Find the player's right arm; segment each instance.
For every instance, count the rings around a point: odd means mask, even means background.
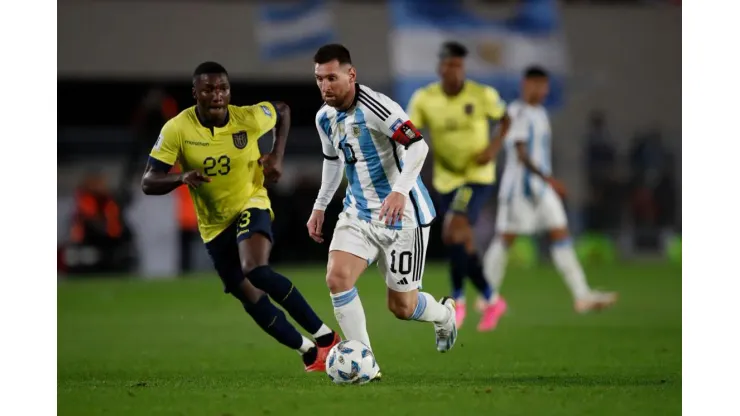
[[[164,195],[184,184],[195,187],[211,180],[199,172],[193,171],[182,173],[171,173],[169,172],[180,156],[180,137],[178,129],[171,120],[164,125],[159,137],[152,150],[141,182],[142,190],[146,195]]]
[[[312,213],[307,224],[309,235],[314,241],[321,243],[324,241],[322,232],[325,210],[332,199],[341,182],[342,176],[342,163],[325,129],[327,127],[322,125],[319,116],[316,120],[316,125],[321,142],[323,155],[324,159],[322,169],[322,177],[321,186],[313,208]]]

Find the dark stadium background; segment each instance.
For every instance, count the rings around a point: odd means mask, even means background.
[[[313,118],[322,101],[312,76],[311,47],[287,59],[262,60],[255,32],[258,1],[220,0],[58,0],[58,205],[59,414],[278,414],[311,402],[317,412],[336,414],[341,395],[298,373],[289,353],[274,346],[221,290],[197,235],[179,225],[175,197],[144,197],[137,186],[147,157],[165,118],[161,114],[192,106],[190,73],[199,62],[212,59],[223,62],[232,79],[232,104],[246,105],[265,100],[285,100],[293,111],[282,182],[269,189],[276,215],[273,263],[296,282],[327,322],[335,324],[323,279],[328,245],[314,244],[304,229],[320,183],[322,156]],[[567,209],[578,251],[595,286],[618,290],[625,300],[603,316],[575,317],[560,279],[550,267],[545,242],[538,238],[520,252],[513,256],[507,285],[512,313],[493,336],[463,333],[465,349],[449,355],[461,372],[447,373],[426,350],[396,350],[396,340],[411,348],[405,337],[427,341],[431,334],[392,320],[384,309],[382,281],[375,271],[360,284],[370,323],[379,360],[391,373],[385,390],[362,390],[363,415],[383,400],[427,403],[429,411],[445,408],[434,401],[449,383],[468,399],[458,413],[481,412],[484,404],[501,404],[501,414],[662,414],[679,409],[681,380],[680,262],[681,208],[681,0],[572,0],[556,2],[567,65],[561,105],[552,109],[554,172],[568,187]],[[350,47],[362,83],[394,97],[391,45],[391,16],[383,1],[331,1],[335,39]],[[103,238],[75,239],[76,204],[86,187],[101,187],[119,210],[123,233],[115,239],[104,238],[111,224],[102,227]],[[432,228],[425,281],[436,296],[447,290],[445,255],[437,222]],[[461,2],[488,17],[507,16],[526,0],[470,0]],[[492,236],[496,203],[490,200],[475,231],[483,249]],[[327,213],[325,234],[330,235],[344,194],[342,185]],[[416,414],[413,409],[387,404],[390,414]],[[240,406],[257,400],[265,413],[250,412]],[[253,348],[246,360],[234,360],[243,348]],[[398,394],[393,383],[401,383],[412,398]],[[270,394],[290,389],[291,400]],[[422,174],[431,185],[430,160]]]
[[[321,158],[312,118],[321,102],[311,74],[310,50],[276,62],[261,61],[256,50],[254,16],[247,16],[260,2],[209,1],[209,8],[224,7],[225,13],[244,12],[240,27],[226,27],[223,39],[206,33],[202,44],[189,47],[178,44],[161,50],[128,38],[153,39],[152,44],[163,45],[159,31],[181,33],[190,31],[173,20],[127,26],[122,12],[146,13],[148,7],[160,14],[174,6],[197,23],[199,2],[176,1],[125,4],[118,1],[61,1],[59,9],[59,76],[58,149],[58,238],[61,270],[65,265],[75,193],[85,175],[104,175],[124,211],[142,197],[135,187],[148,152],[162,119],[149,117],[134,130],[134,120],[148,92],[157,88],[176,101],[179,111],[192,104],[188,74],[199,61],[215,56],[230,56],[224,64],[232,75],[232,103],[245,105],[262,100],[283,100],[291,106],[293,122],[286,158],[285,184],[271,190],[277,216],[275,262],[312,261],[325,258],[325,248],[312,243],[303,230],[319,183]],[[680,231],[680,98],[679,44],[672,34],[680,25],[680,11],[669,2],[611,1],[572,1],[560,5],[568,66],[563,106],[553,109],[555,173],[565,181],[571,191],[567,203],[572,226],[579,235],[588,232],[609,236],[623,256],[663,256],[666,247]],[[337,23],[336,38],[352,48],[362,82],[393,95],[388,41],[365,38],[363,30],[371,27],[374,33],[388,33],[382,19],[389,17],[382,4],[366,1],[332,2]],[[162,244],[147,245],[147,228],[130,225],[133,243],[130,270],[152,275],[173,274],[177,253],[160,252],[160,266],[138,266],[157,262],[141,260],[141,253],[160,249]],[[488,15],[499,16],[515,9],[517,1],[469,1]],[[605,120],[606,141],[589,145],[589,122],[598,112]],[[495,204],[492,200],[478,229],[481,246],[486,246],[492,232]],[[192,246],[193,266],[198,271],[210,266],[195,237]],[[444,254],[439,245],[439,231],[434,229],[429,258],[441,259]],[[93,19],[116,15],[115,30],[134,30],[128,37]],[[147,76],[148,59],[157,59],[157,73]],[[162,69],[160,55],[182,64]],[[221,41],[228,45],[228,51],[211,52]],[[118,45],[127,49],[119,55],[107,52]],[[165,202],[150,198],[148,208]],[[111,46],[95,39],[113,39]],[[431,162],[423,174],[429,180]],[[336,201],[344,195],[340,187]],[[365,19],[355,18],[361,10]]]

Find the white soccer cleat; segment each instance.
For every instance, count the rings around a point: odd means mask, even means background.
[[[611,307],[616,303],[618,296],[617,292],[610,292],[590,291],[587,295],[576,300],[574,304],[574,309],[579,313],[584,313],[601,310]]]
[[[434,324],[436,337],[437,350],[440,352],[448,352],[454,345],[456,340],[457,334],[455,302],[451,297],[443,297],[439,302],[444,306],[450,310],[450,316],[444,324]]]

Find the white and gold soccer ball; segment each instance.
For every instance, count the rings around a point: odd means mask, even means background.
[[[372,352],[364,343],[356,340],[347,340],[339,343],[332,348],[327,356],[326,367],[326,373],[333,382],[337,384],[363,384],[372,380],[377,376],[380,369]]]

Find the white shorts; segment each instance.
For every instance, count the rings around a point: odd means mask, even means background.
[[[562,201],[552,188],[547,187],[541,197],[532,199],[521,197],[514,197],[509,201],[500,198],[496,223],[496,232],[501,233],[524,235],[567,227],[567,218]]]
[[[330,251],[336,250],[352,254],[367,260],[369,264],[377,259],[379,268],[385,277],[387,287],[394,291],[401,292],[407,292],[420,288],[424,271],[425,256],[429,235],[429,227],[395,230],[372,224],[361,220],[342,212],[339,217],[330,246]]]

